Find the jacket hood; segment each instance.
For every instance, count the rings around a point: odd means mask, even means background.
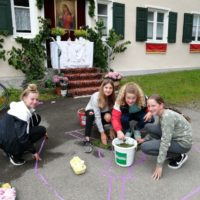
[[[30,118],[32,115],[30,110],[28,109],[23,101],[19,101],[21,102],[13,102],[10,104],[10,108],[7,113],[20,119],[24,121],[29,122]]]

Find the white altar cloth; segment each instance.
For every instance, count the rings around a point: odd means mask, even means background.
[[[61,51],[60,62],[60,69],[71,68],[75,68],[80,67],[78,68],[87,67],[92,67],[93,65],[93,42],[87,41],[89,40],[81,39],[83,40],[69,41],[62,41],[52,42],[50,43],[51,61],[52,66],[54,69],[58,69],[59,68],[58,57],[58,47],[59,47]]]

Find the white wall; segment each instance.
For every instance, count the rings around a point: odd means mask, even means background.
[[[200,67],[200,53],[189,53],[189,44],[182,43],[183,19],[185,12],[189,13],[193,11],[200,12],[200,0],[190,0],[190,2],[183,0],[173,1],[175,0],[163,0],[165,1],[157,0],[134,0],[122,0],[117,2],[125,4],[125,40],[130,40],[131,44],[124,53],[118,54],[115,59],[111,64],[111,68],[117,71],[126,71],[124,72],[132,71],[132,72],[140,70],[164,69],[183,68],[192,67],[190,68]],[[165,8],[168,8],[172,11],[178,13],[177,30],[177,36],[176,43],[170,44],[167,45],[167,52],[164,54],[146,54],[145,46],[145,42],[135,42],[136,12],[136,7],[144,7],[148,5],[157,6]]]
[[[31,0],[30,3],[31,8],[30,12],[31,16],[31,21],[32,33],[26,34],[28,33],[20,34],[16,34],[15,31],[15,26],[14,29],[14,33],[13,35],[8,37],[4,37],[3,49],[7,51],[11,50],[13,46],[21,48],[20,47],[20,45],[15,42],[15,38],[18,36],[20,36],[26,38],[33,38],[38,33],[39,29],[39,25],[37,17],[39,16],[44,17],[44,10],[38,10],[34,1]],[[19,87],[21,84],[25,77],[25,76],[20,70],[16,70],[14,67],[9,65],[7,59],[4,62],[1,58],[0,63],[0,81],[7,85],[8,86]],[[7,58],[9,57],[7,56],[6,56]]]

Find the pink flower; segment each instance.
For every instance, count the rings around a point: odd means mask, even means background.
[[[54,75],[53,78],[52,78],[54,83],[64,83],[68,84],[69,79],[68,78],[68,77],[56,75]]]
[[[118,72],[111,72],[107,73],[104,77],[105,78],[109,78],[113,80],[121,80],[123,76],[121,76],[123,75]]]
[[[9,200],[15,200],[16,198],[16,192],[15,188],[0,188],[0,199]]]

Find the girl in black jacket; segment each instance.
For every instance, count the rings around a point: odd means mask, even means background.
[[[45,127],[39,125],[41,118],[38,114],[35,113],[35,107],[37,106],[39,93],[35,84],[29,84],[26,89],[22,92],[21,97],[21,102],[13,102],[10,104],[10,108],[0,121],[0,148],[2,148],[8,156],[12,164],[17,166],[22,165],[26,162],[22,158],[23,153],[28,151],[33,154],[34,158],[37,160],[41,160],[41,159],[34,146],[34,143],[43,137],[47,136]]]

